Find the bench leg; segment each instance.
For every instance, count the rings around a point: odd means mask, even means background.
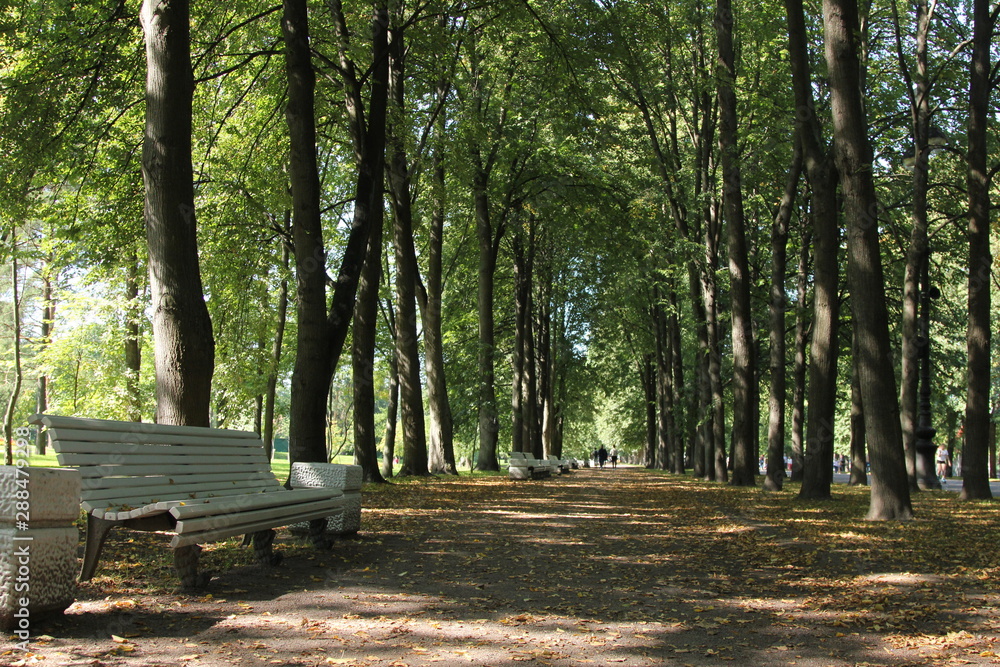
[[[208,574],[198,572],[199,557],[202,548],[195,544],[174,548],[174,566],[181,583],[182,588],[186,590],[194,590],[202,588],[208,583],[211,578]]]
[[[333,539],[326,533],[327,525],[327,518],[309,520],[309,538],[313,547],[322,550],[327,550],[331,548],[333,544]]]
[[[116,521],[98,518],[92,515],[88,515],[84,556],[81,572],[79,577],[81,581],[88,581],[94,576],[103,546],[110,529],[120,522]]]
[[[266,566],[276,566],[282,561],[283,555],[273,550],[273,543],[276,534],[274,530],[266,530],[253,533],[252,537],[255,557],[260,564]]]

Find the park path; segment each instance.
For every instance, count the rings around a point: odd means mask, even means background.
[[[342,665],[404,667],[431,665],[509,665],[527,662],[539,665],[737,665],[826,667],[939,664],[943,654],[925,655],[878,633],[842,623],[843,611],[815,604],[818,591],[831,587],[793,565],[814,563],[813,546],[790,540],[740,508],[719,501],[716,486],[628,467],[602,470],[584,469],[553,479],[515,482],[502,478],[473,478],[400,485],[366,494],[361,534],[321,554],[291,542],[285,544],[286,561],[269,573],[248,565],[224,567],[204,596],[147,591],[155,582],[87,584],[78,603],[33,646],[39,664],[99,667],[106,665]],[[827,558],[821,564],[858,577],[855,563]],[[208,568],[232,546],[205,553]],[[115,539],[153,539],[157,537],[123,533]],[[7,654],[0,659],[14,665],[19,656]],[[160,576],[170,577],[164,558]]]

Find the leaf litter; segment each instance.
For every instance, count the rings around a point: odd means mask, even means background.
[[[765,493],[622,466],[615,470],[581,470],[550,480],[515,482],[496,476],[400,480],[387,486],[365,487],[362,532],[321,554],[282,532],[278,541],[287,558],[278,569],[262,571],[235,539],[205,547],[202,566],[217,573],[206,592],[190,597],[175,590],[170,556],[162,536],[112,531],[98,577],[80,587],[78,600],[62,618],[47,624],[31,647],[31,664],[88,665],[422,665],[434,663],[470,665],[536,664],[715,665],[735,664],[811,666],[997,664],[999,557],[994,545],[995,504],[958,502],[952,494],[924,493],[914,497],[917,520],[904,523],[866,522],[867,490],[837,488],[834,500],[823,503],[797,501],[794,491]],[[0,649],[0,664],[15,664],[26,655]]]

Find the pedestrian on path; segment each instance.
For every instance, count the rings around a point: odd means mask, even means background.
[[[616,447],[612,447],[610,454],[610,461],[611,459],[612,468],[616,468],[619,456],[618,451]]]
[[[604,468],[608,458],[608,451],[602,444],[598,451],[598,461],[600,468]]]
[[[943,484],[945,481],[951,461],[949,452],[945,443],[941,443],[936,450],[937,474],[940,482]]]

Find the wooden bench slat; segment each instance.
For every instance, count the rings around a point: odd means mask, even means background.
[[[202,454],[187,454],[180,452],[168,454],[150,454],[144,453],[132,454],[118,458],[110,458],[105,454],[83,454],[79,453],[65,454],[60,455],[60,464],[68,466],[93,466],[155,464],[172,465],[176,464],[187,465],[216,465],[267,464],[263,457],[250,454],[225,456]]]
[[[239,437],[203,435],[189,435],[165,433],[135,433],[112,431],[81,430],[63,427],[48,429],[50,439],[54,442],[53,447],[57,449],[56,441],[88,441],[102,443],[116,443],[125,446],[151,444],[226,447],[243,447],[249,444],[263,445],[258,435],[248,432],[239,432]]]
[[[54,441],[53,449],[59,454],[99,454],[107,456],[129,456],[135,454],[168,454],[181,452],[188,455],[245,456],[251,453],[247,448],[224,447],[216,446],[153,444],[129,445],[118,443],[66,440]],[[266,455],[261,448],[260,452],[252,451],[253,455],[266,461]]]
[[[207,499],[198,499],[189,504],[171,507],[169,513],[179,520],[188,520],[212,514],[222,514],[232,512],[307,502],[312,500],[329,499],[343,496],[339,489],[323,488],[305,488],[289,490],[277,493],[250,494],[240,497],[234,497]]]
[[[256,434],[248,431],[221,429],[206,427],[166,425],[143,422],[123,422],[108,420],[35,414],[29,417],[29,422],[35,424],[41,424],[53,429],[58,428],[68,428],[72,430],[88,430],[127,433],[133,433],[136,429],[140,429],[146,434],[204,435],[211,437],[245,438],[249,436],[257,438]]]
[[[87,487],[89,478],[113,477],[131,476],[136,477],[154,477],[193,474],[201,474],[235,472],[252,473],[264,471],[261,465],[255,464],[197,465],[173,465],[167,466],[146,464],[134,465],[107,465],[78,467],[84,480],[83,485]]]
[[[174,507],[196,507],[204,503],[216,508],[213,512],[204,512],[218,514],[224,513],[219,508],[223,500],[231,501],[232,509],[226,510],[235,513],[260,507],[265,507],[286,504],[288,500],[285,494],[288,490],[280,485],[254,488],[246,485],[240,487],[220,492],[213,492],[210,497],[167,501],[151,499],[144,505],[128,512],[127,518],[136,518],[169,512]],[[316,499],[332,497],[330,493],[315,493]],[[236,501],[236,497],[243,500]],[[119,512],[119,517],[124,513]]]
[[[83,490],[80,496],[85,500],[97,500],[144,494],[150,497],[157,495],[177,496],[209,491],[218,492],[237,487],[242,484],[255,488],[262,487],[283,488],[272,474],[268,472],[247,476],[239,474],[208,476],[204,479],[196,475],[192,476],[133,478],[104,478],[102,486]]]
[[[343,512],[343,505],[330,504],[307,512],[303,511],[278,519],[259,520],[246,523],[239,523],[200,532],[178,533],[170,542],[171,547],[177,547],[219,540],[236,535],[241,535],[309,520],[335,516]]]
[[[237,495],[244,495],[283,491],[283,487],[275,483],[269,483],[265,480],[254,480],[250,482],[235,482],[226,487],[205,488],[194,485],[182,488],[166,487],[158,487],[147,489],[131,489],[127,492],[120,491],[114,495],[100,494],[82,496],[82,503],[91,508],[107,511],[120,511],[124,505],[132,508],[150,505],[165,501],[196,502],[203,499]]]

